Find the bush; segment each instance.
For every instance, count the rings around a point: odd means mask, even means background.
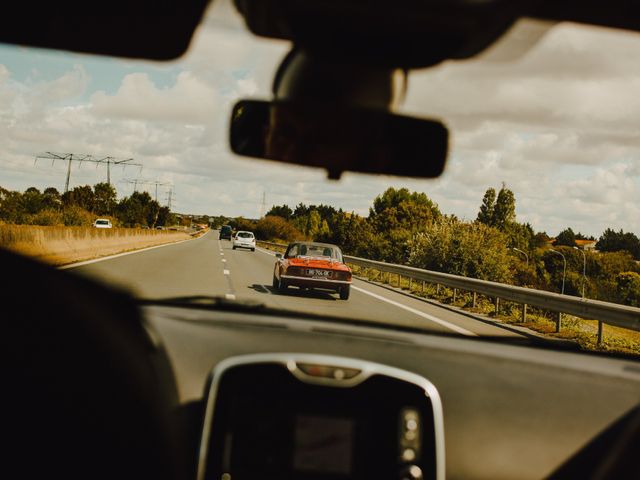
[[[228,223],[237,231],[243,230],[246,231],[254,231],[256,228],[257,222],[243,218],[244,217],[238,217],[232,220]]]
[[[36,214],[29,217],[27,223],[32,225],[47,226],[62,226],[65,224],[64,221],[63,214],[57,210],[46,209],[41,211]]]
[[[520,259],[513,258],[511,262],[511,270],[513,274],[513,280],[515,285],[523,286],[531,288],[536,288],[540,282],[537,273],[536,264],[527,265],[524,261],[520,261]]]
[[[65,226],[83,226],[87,227],[91,226],[95,218],[95,216],[89,212],[82,208],[75,205],[72,205],[65,208],[63,212],[63,220]]]
[[[510,265],[506,235],[498,230],[478,222],[470,223],[461,222],[453,218],[445,218],[435,223],[423,233],[418,233],[410,242],[410,253],[409,264],[416,267],[469,277],[505,283],[509,283],[511,279]]]
[[[290,241],[302,239],[303,237],[302,233],[298,230],[289,222],[282,217],[274,216],[267,216],[258,221],[255,227],[255,233],[258,239],[265,240],[275,240]]]
[[[617,300],[621,303],[636,307],[640,307],[640,274],[633,272],[622,272],[616,276],[616,284]]]

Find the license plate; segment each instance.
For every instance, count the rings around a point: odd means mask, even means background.
[[[320,270],[310,269],[307,271],[308,275],[318,278],[324,278],[330,276],[331,272],[327,270]]]

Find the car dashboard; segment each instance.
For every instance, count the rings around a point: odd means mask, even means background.
[[[219,380],[221,366],[253,358],[267,363],[275,358],[313,358],[316,363],[339,364],[348,370],[349,364],[381,366],[426,380],[437,392],[428,396],[441,401],[442,411],[426,409],[437,414],[427,424],[423,449],[429,452],[431,464],[440,455],[442,465],[431,465],[419,476],[413,476],[407,469],[397,468],[398,474],[382,478],[550,478],[581,451],[637,406],[640,395],[640,367],[633,361],[567,351],[497,343],[492,341],[402,331],[373,326],[271,314],[216,310],[165,305],[147,305],[142,308],[146,325],[157,346],[166,351],[176,379],[180,405],[200,413],[184,418],[191,435],[191,457],[199,478],[251,478],[245,474],[208,473],[201,468],[207,437],[202,434],[211,429],[211,383]],[[259,401],[244,412],[255,411],[270,403],[262,397],[274,395],[286,398],[292,393],[277,380],[272,384],[265,372],[258,367],[253,375],[247,371],[240,388],[255,382],[263,384],[263,392],[243,395],[259,397]],[[378,406],[386,398],[402,398],[401,388],[386,387],[362,398],[355,410],[369,412],[368,423],[385,423],[385,410]],[[265,474],[260,478],[372,478],[349,474],[348,470],[333,470],[306,475],[293,470],[271,477]],[[326,388],[301,398],[301,404],[317,403],[320,409],[332,403],[333,388]],[[438,451],[431,450],[429,439],[435,437],[440,414],[444,440]],[[381,454],[371,451],[345,465],[380,462]],[[278,416],[265,410],[252,416],[251,429]],[[402,449],[393,438],[388,457],[402,467]],[[285,437],[265,440],[279,451],[294,440]],[[292,453],[279,462],[291,466],[299,458]],[[311,466],[323,459],[303,454]],[[271,428],[282,430],[292,419],[283,417],[282,428],[271,423]],[[395,420],[402,406],[401,399],[396,410],[391,409]],[[338,449],[325,451],[334,461]],[[261,449],[254,446],[255,456],[259,458]],[[562,478],[577,478],[566,474]]]

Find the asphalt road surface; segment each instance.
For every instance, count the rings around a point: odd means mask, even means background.
[[[230,299],[242,300],[246,299],[257,300],[269,306],[297,312],[309,312],[324,315],[422,328],[450,333],[454,332],[467,335],[515,336],[512,331],[497,327],[385,288],[356,279],[352,283],[350,300],[340,301],[337,294],[323,291],[303,291],[289,287],[287,294],[278,294],[271,287],[275,258],[273,253],[258,247],[254,253],[249,250],[233,250],[230,240],[218,240],[218,231],[211,231],[200,238],[83,263],[68,270],[125,288],[139,298],[154,299],[185,296],[225,296]]]

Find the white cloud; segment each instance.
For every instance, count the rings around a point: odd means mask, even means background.
[[[633,55],[640,45],[639,36],[566,25],[551,31],[524,58],[512,63],[480,62],[452,62],[411,75],[404,111],[444,119],[452,130],[451,155],[443,178],[427,181],[347,174],[338,182],[325,180],[324,171],[234,157],[227,147],[228,117],[233,102],[242,97],[269,97],[275,67],[288,49],[288,43],[259,39],[234,29],[233,22],[200,27],[185,59],[170,64],[171,71],[162,83],[153,79],[158,66],[141,63],[121,78],[114,92],[86,91],[92,74],[81,63],[48,82],[45,71],[18,82],[9,66],[0,64],[0,139],[3,176],[0,185],[21,190],[32,184],[40,187],[64,184],[64,164],[33,164],[33,155],[46,149],[133,158],[145,164],[141,174],[136,168],[113,169],[113,181],[137,177],[174,182],[177,210],[203,213],[257,216],[264,191],[270,204],[326,203],[365,215],[374,197],[391,185],[427,192],[445,212],[473,220],[485,190],[504,181],[516,192],[518,218],[552,234],[566,227],[597,235],[609,226],[640,232],[640,137],[635,120],[640,118],[640,66]],[[90,165],[77,165],[72,172],[72,185],[105,180],[105,171]],[[116,183],[121,193],[130,193],[131,185]]]
[[[102,91],[94,93],[91,98],[93,112],[99,116],[130,119],[138,119],[154,121],[166,121],[180,123],[206,123],[216,113],[217,101],[217,95],[214,89],[202,81],[190,72],[184,71],[179,74],[174,85],[169,88],[157,88],[146,73],[135,73],[125,76],[117,93],[111,96]]]
[[[0,83],[4,83],[5,82],[9,79],[10,75],[10,73],[8,69],[5,65],[1,64],[0,65]]]

